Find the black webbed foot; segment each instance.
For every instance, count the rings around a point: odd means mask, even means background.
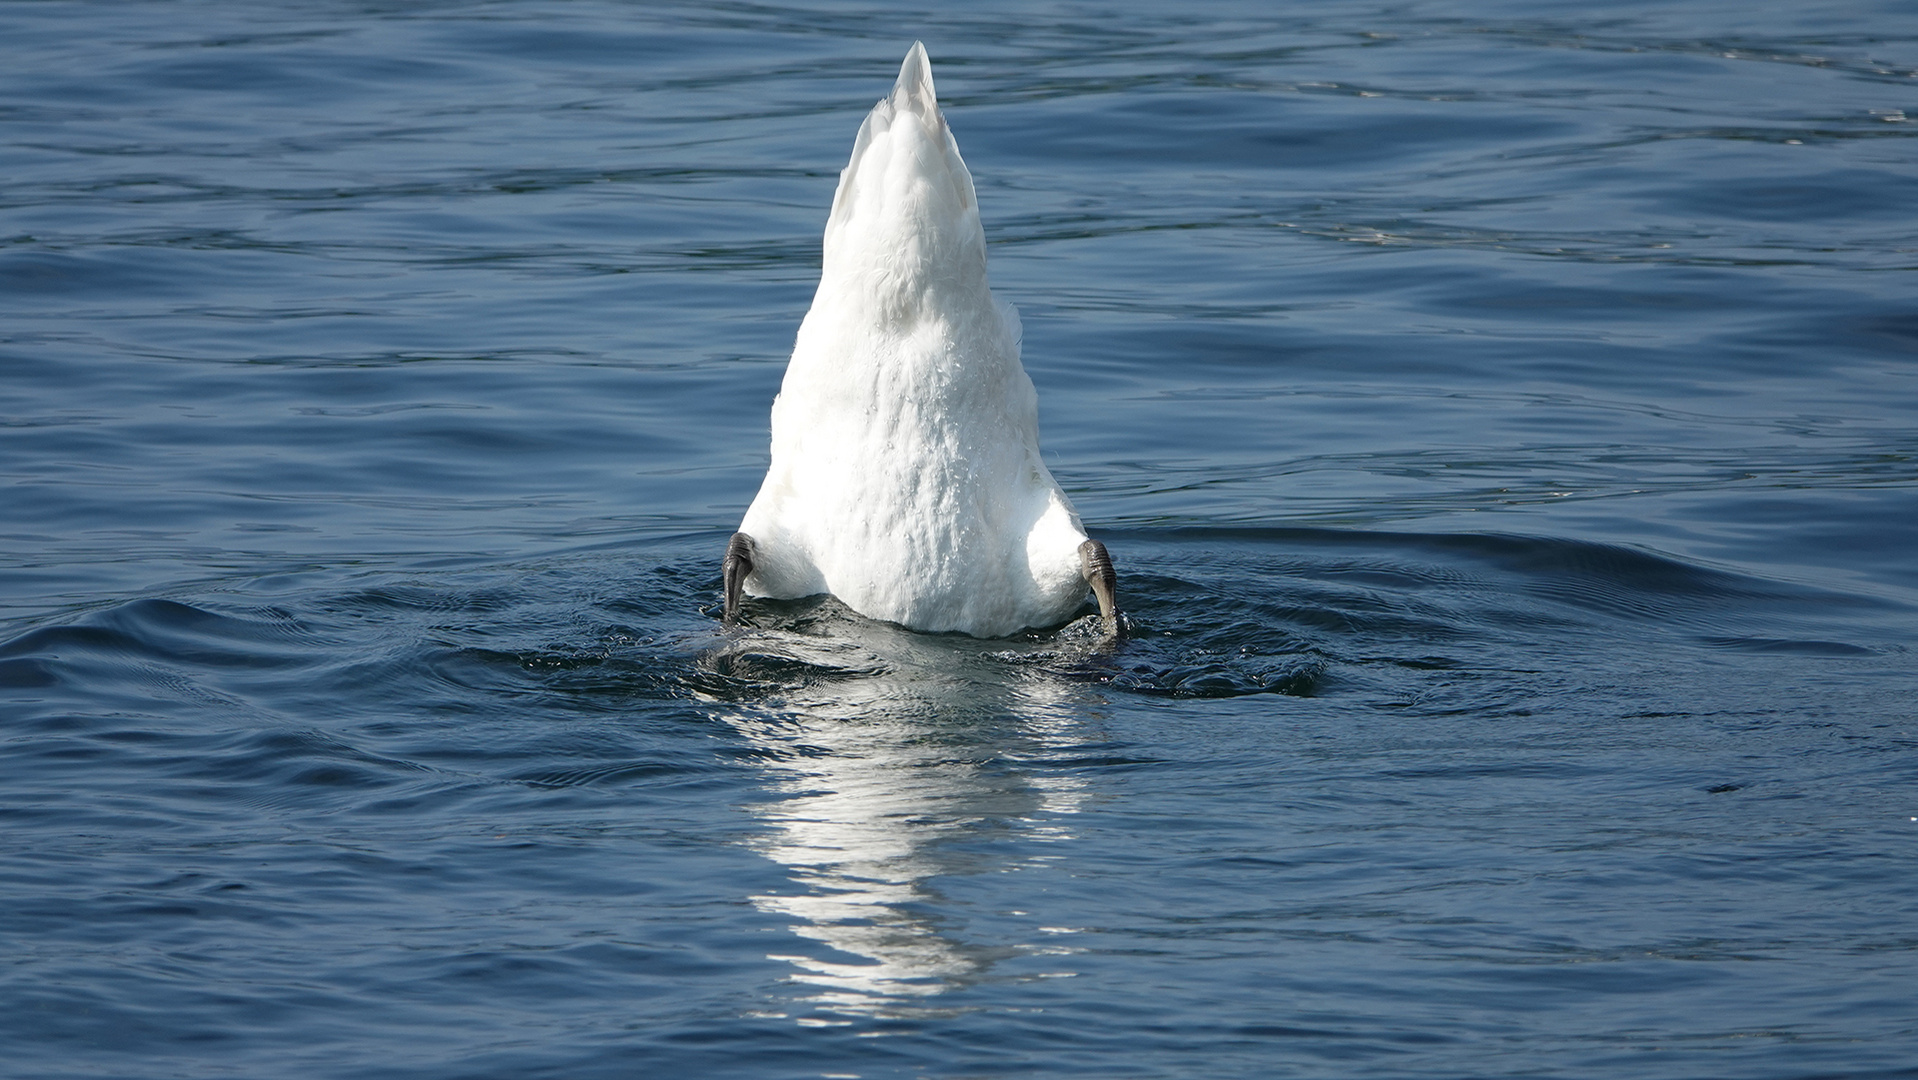
[[[1091,586],[1099,605],[1100,612],[1108,631],[1115,633],[1120,629],[1120,613],[1116,604],[1116,573],[1106,547],[1100,541],[1089,539],[1081,544],[1079,550],[1082,562],[1082,574]]]
[[[756,554],[756,543],[747,533],[735,532],[729,541],[722,565],[724,588],[723,624],[731,624],[735,620],[745,579],[754,570]]]

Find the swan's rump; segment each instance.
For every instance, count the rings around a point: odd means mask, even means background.
[[[1076,549],[1085,537],[1074,511],[1039,457],[1036,392],[1019,362],[1020,327],[1012,306],[996,301],[987,285],[985,246],[972,180],[940,113],[923,48],[915,43],[892,94],[868,114],[838,187],[826,233],[821,278],[772,412],[772,461],[763,485],[740,527],[757,543],[758,559],[744,586],[753,595],[790,598],[828,591],[860,613],[925,630],[955,630],[989,637],[1067,619],[1087,596]]]

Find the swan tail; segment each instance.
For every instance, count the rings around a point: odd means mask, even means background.
[[[937,99],[928,56],[922,42],[915,41],[903,61],[892,92],[887,100],[895,112],[911,112],[929,125],[936,124],[943,125],[943,118],[938,110]]]
[[[897,157],[912,154],[916,136],[923,136],[932,151],[921,173],[949,195],[959,212],[976,211],[975,186],[939,106],[929,60],[922,42],[915,42],[904,58],[892,92],[873,107],[859,129],[850,160],[840,176],[826,230],[826,243],[829,251],[837,234],[862,210],[862,202],[885,199],[898,180]],[[901,130],[909,123],[915,131]]]

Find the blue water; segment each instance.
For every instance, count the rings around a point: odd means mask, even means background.
[[[0,1072],[22,1077],[1872,1077],[1918,1072],[1918,6],[1908,3],[1007,4],[1003,5],[490,3],[0,3]],[[1085,622],[1001,642],[909,633],[820,601],[755,604],[739,631],[718,626],[719,554],[765,469],[768,407],[817,272],[820,229],[854,132],[914,38],[926,40],[949,119],[978,184],[996,288],[1021,307],[1049,463],[1116,560],[1134,635],[1110,649]]]

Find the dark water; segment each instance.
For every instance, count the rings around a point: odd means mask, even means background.
[[[26,1077],[1780,1077],[1913,1075],[1918,1034],[1918,8],[1911,4],[955,4],[930,17],[879,6],[501,3],[0,3],[0,1072]],[[914,37],[927,41],[950,120],[978,181],[998,289],[1021,305],[1051,465],[1118,560],[1135,634],[1114,651],[1084,624],[996,643],[901,632],[820,601],[759,605],[736,634],[715,623],[719,552],[764,469],[767,409],[816,272],[819,230],[854,131]]]

